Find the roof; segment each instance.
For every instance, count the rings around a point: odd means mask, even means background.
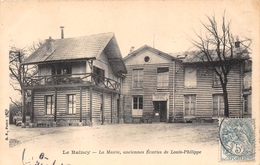
[[[180,58],[181,59],[183,63],[193,63],[208,62],[207,58],[203,52],[199,51],[191,51],[187,52],[184,52]],[[226,52],[226,60],[243,60],[250,59],[249,54],[250,53],[246,51],[242,53],[241,52],[239,49],[234,49],[233,57],[231,59],[230,56],[230,52]],[[216,62],[220,60],[219,59],[216,53],[216,51],[210,50],[209,53],[211,54],[212,62]]]
[[[42,45],[34,52],[22,63],[23,65],[34,64],[54,62],[69,60],[76,60],[91,59],[96,58],[104,51],[106,52],[109,61],[113,71],[117,72],[126,73],[126,68],[122,60],[122,56],[117,43],[114,33],[108,32],[110,33],[104,33],[86,36],[71,38],[55,39],[53,45],[54,49],[51,54],[47,54],[47,41]],[[113,66],[115,62],[117,66]]]
[[[162,56],[171,60],[177,60],[177,61],[180,59],[176,59],[178,58],[172,56],[157,49],[150,47],[152,46],[145,45],[136,50],[130,53],[125,57],[124,56],[123,60],[126,61],[137,54],[145,50],[149,50],[158,54]]]

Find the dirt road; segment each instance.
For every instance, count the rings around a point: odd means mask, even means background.
[[[96,164],[107,164],[111,161],[115,164],[141,164],[148,160],[150,164],[158,164],[162,158],[167,162],[163,164],[171,164],[176,161],[185,161],[190,158],[193,161],[201,161],[205,157],[213,159],[217,161],[218,157],[218,128],[217,124],[211,124],[207,123],[203,124],[189,123],[171,124],[156,124],[130,124],[104,125],[89,127],[63,127],[41,128],[23,128],[10,126],[10,133],[9,137],[11,157],[18,158],[16,162],[28,161],[32,162],[39,161],[45,161],[45,164],[52,164],[55,159],[55,164],[61,163],[66,164],[89,164],[89,162]],[[43,152],[47,159],[40,159],[39,156]],[[206,158],[203,162],[207,164]],[[24,156],[23,161],[21,156]]]

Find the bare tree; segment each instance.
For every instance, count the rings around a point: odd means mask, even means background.
[[[223,14],[220,29],[216,20],[215,16],[210,17],[206,15],[208,23],[201,22],[202,26],[206,30],[205,34],[199,34],[195,32],[197,39],[191,41],[196,48],[200,50],[196,54],[196,58],[198,58],[204,63],[206,67],[212,68],[219,80],[222,88],[224,101],[224,114],[227,118],[229,116],[229,112],[228,93],[227,88],[228,80],[228,76],[232,68],[238,64],[240,60],[241,61],[249,59],[249,52],[251,43],[251,39],[244,37],[244,39],[239,42],[238,36],[235,40],[230,27],[231,21],[226,21],[225,14]]]
[[[37,42],[39,43],[33,43],[32,46],[23,48],[18,48],[13,46],[10,48],[9,55],[9,75],[10,79],[9,83],[13,88],[16,92],[17,90],[21,96],[22,99],[25,100],[30,96],[30,91],[29,90],[25,91],[27,93],[23,93],[23,80],[24,77],[28,77],[36,75],[38,72],[37,66],[35,65],[25,65],[27,66],[22,65],[23,61],[28,57],[28,55],[35,51],[38,47],[42,45],[42,42]],[[17,105],[15,101],[10,97],[10,99],[13,105],[18,109],[22,107]],[[24,108],[27,107],[25,102],[25,105],[23,105]],[[25,119],[23,119],[23,122],[25,122]],[[24,114],[26,113],[24,112],[23,112]]]
[[[26,65],[23,69],[22,63],[28,56],[28,55],[32,53],[40,47],[43,43],[39,40],[39,42],[32,42],[34,43],[30,46],[23,48],[18,48],[13,46],[10,48],[9,55],[9,67],[10,75],[9,73],[10,80],[10,84],[13,88],[14,90],[20,92],[18,93],[22,94],[22,90],[23,80],[22,81],[23,76],[32,76],[36,75],[38,70],[36,65]]]

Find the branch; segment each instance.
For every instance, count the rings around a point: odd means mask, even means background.
[[[11,97],[9,97],[10,100],[19,110],[20,106],[14,101],[13,101]]]
[[[8,83],[13,87],[13,89],[20,92],[21,94],[21,89],[16,88],[12,83]]]

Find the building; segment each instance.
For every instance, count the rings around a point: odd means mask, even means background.
[[[128,73],[123,80],[124,108],[124,117],[125,123],[156,122],[212,122],[220,117],[224,117],[224,104],[223,91],[219,80],[211,66],[219,65],[219,61],[206,62],[197,56],[198,51],[193,51],[180,54],[177,56],[169,55],[146,45],[134,51],[130,52],[130,54],[124,58]],[[229,105],[229,117],[251,117],[251,71],[247,65],[249,57],[247,53],[241,56],[237,56],[234,61],[228,61],[235,64],[228,75],[228,86],[227,86]]]
[[[216,59],[210,62],[204,59],[204,61],[197,55],[201,52],[195,51],[191,52],[187,52],[182,59],[182,64],[176,73],[176,81],[175,114],[174,114],[176,121],[204,121],[208,122],[216,120],[220,117],[224,117],[224,100],[222,87],[219,79],[217,75],[213,70],[213,67],[217,68],[223,65],[229,65],[231,68],[227,77],[228,81],[227,87],[229,111],[229,117],[247,117],[251,116],[251,100],[249,100],[251,95],[251,86],[250,71],[245,67],[249,59],[248,52],[241,55],[235,53],[233,60],[227,60],[227,63],[220,62]],[[247,73],[249,77],[246,77]]]
[[[117,123],[122,120],[121,103],[121,98],[122,79],[127,72],[126,68],[123,62],[121,53],[114,34],[112,33],[106,33],[80,37],[74,38],[63,38],[62,32],[62,38],[54,40],[50,37],[44,44],[23,62],[23,66],[30,65],[38,65],[38,76],[32,77],[25,77],[23,89],[31,91],[31,120],[33,126],[72,125],[81,125],[111,123]]]
[[[125,123],[135,123],[144,122],[145,119],[148,122],[167,122],[173,119],[174,113],[174,99],[175,91],[174,93],[175,75],[177,63],[180,63],[181,61],[163,52],[146,45],[132,52],[124,58],[124,60],[128,73],[123,80],[123,84],[124,106],[124,119]]]

